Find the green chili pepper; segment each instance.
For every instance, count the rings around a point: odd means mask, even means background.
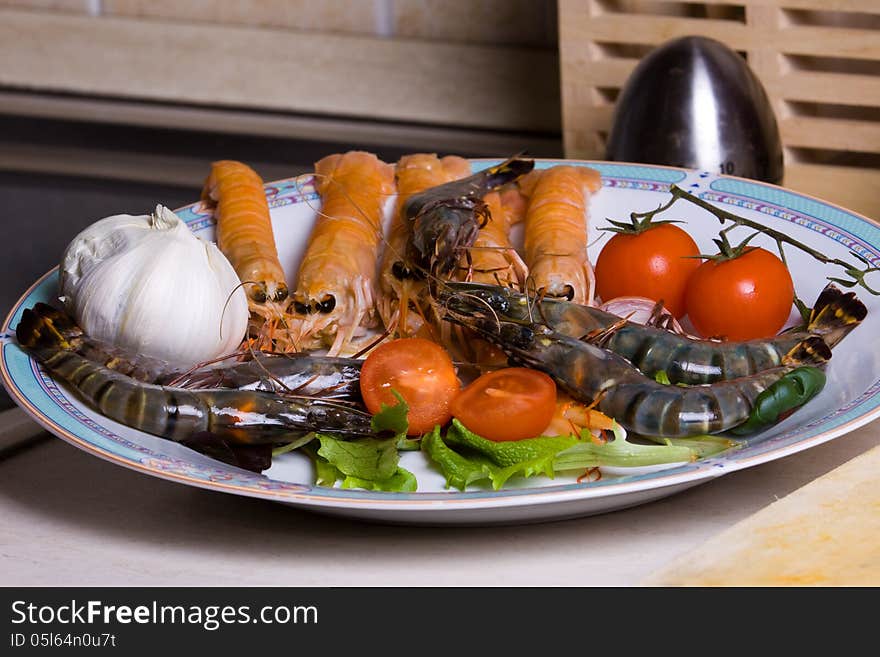
[[[814,367],[802,366],[786,374],[759,395],[748,419],[730,432],[736,435],[742,435],[758,431],[779,421],[784,415],[805,404],[821,391],[826,381],[825,373]]]

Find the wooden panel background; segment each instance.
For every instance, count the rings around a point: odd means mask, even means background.
[[[455,43],[440,39],[414,39],[318,30],[270,29],[224,22],[189,21],[176,18],[146,19],[103,14],[99,16],[43,11],[0,8],[0,85],[14,88],[283,111],[504,130],[559,130],[558,59],[555,48],[541,49],[485,43]]]
[[[641,56],[667,40],[691,34],[716,38],[743,54],[769,94],[778,119],[785,148],[786,185],[837,202],[880,219],[880,196],[875,191],[880,183],[880,0],[716,0],[697,2],[658,0],[559,0],[559,33],[562,88],[563,134],[566,153],[569,157],[603,158],[606,139],[613,117],[614,100]]]
[[[880,0],[557,0],[547,0],[240,0],[0,0],[0,113],[226,131],[355,141],[374,136],[379,142],[418,145],[448,139],[450,151],[502,153],[517,144],[541,155],[555,155],[561,130],[568,156],[601,158],[618,91],[640,58],[668,39],[695,33],[715,37],[743,53],[771,95],[785,144],[786,184],[880,218],[880,98]]]
[[[17,117],[282,138],[301,141],[451,152],[467,155],[498,155],[526,150],[538,156],[561,155],[561,119],[555,2],[527,0],[29,0],[0,0],[0,116]],[[56,148],[0,134],[0,169],[40,171],[167,182],[200,176],[198,165],[164,166],[161,154],[101,152],[101,145]]]

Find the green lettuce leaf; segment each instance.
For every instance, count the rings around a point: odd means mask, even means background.
[[[740,447],[742,443],[736,440],[715,435],[699,435],[686,438],[659,438],[649,437],[650,440],[662,445],[669,445],[684,446],[690,449],[694,453],[696,458],[700,459],[715,455],[730,449]]]
[[[466,429],[458,420],[454,420],[444,440],[438,426],[432,433],[422,437],[422,446],[427,454],[440,468],[447,480],[447,487],[454,487],[463,491],[470,483],[489,482],[495,490],[499,489],[513,476],[531,477],[539,475],[554,476],[553,464],[556,454],[578,443],[580,439],[573,436],[546,436],[517,441],[501,442],[489,441]]]
[[[416,440],[407,438],[408,423],[407,416],[409,408],[400,394],[392,390],[399,403],[392,406],[383,404],[380,411],[373,416],[371,424],[374,433],[391,436],[386,438],[363,438],[352,440],[344,440],[321,434],[315,435],[321,447],[310,452],[315,464],[317,484],[331,487],[341,480],[341,488],[361,488],[369,490],[397,492],[411,492],[417,490],[417,480],[412,473],[399,466],[399,451],[421,448]]]
[[[383,403],[379,412],[372,417],[371,423],[371,427],[375,433],[392,432],[397,439],[405,439],[408,428],[408,406],[402,396],[396,391],[392,389],[392,393],[399,402],[391,407]]]
[[[363,438],[352,440],[342,440],[318,433],[317,438],[321,445],[317,453],[338,469],[342,474],[363,479],[378,481],[390,478],[397,471],[399,456],[396,446],[396,439],[392,438],[387,439]]]
[[[686,445],[673,443],[646,445],[631,442],[627,440],[625,430],[615,423],[613,439],[603,444],[597,444],[589,440],[584,440],[557,455],[554,461],[554,467],[558,470],[583,469],[602,466],[633,467],[692,461],[697,459],[695,451]]]
[[[404,437],[398,439],[396,444],[399,451],[419,451],[421,448],[421,437],[410,438]]]
[[[455,418],[447,434],[446,439],[450,444],[469,448],[487,457],[497,465],[507,467],[525,462],[549,458],[552,463],[552,457],[559,452],[577,444],[581,440],[573,435],[565,436],[543,436],[524,440],[495,442],[481,437],[469,430]]]
[[[397,450],[402,451],[418,451],[420,447],[420,437],[411,438],[407,436],[408,426],[408,412],[409,408],[403,397],[396,391],[392,389],[392,394],[397,398],[398,403],[392,406],[381,404],[381,410],[371,419],[371,428],[377,433],[393,433],[397,443]]]
[[[341,488],[345,489],[358,488],[377,491],[400,492],[412,492],[417,490],[417,481],[414,475],[406,469],[399,467],[391,477],[383,480],[372,480],[346,475],[328,461],[315,453],[313,454],[316,471],[316,484],[330,487],[334,486],[337,481],[341,481]]]
[[[312,454],[316,470],[316,484],[322,486],[333,487],[337,480],[345,478],[345,475],[340,472],[335,466],[325,459],[317,455],[317,453]]]
[[[662,384],[667,385],[671,385],[671,382],[667,373],[665,370],[659,370],[655,375],[655,381]]]
[[[341,487],[345,489],[352,488],[360,488],[377,491],[402,492],[413,492],[417,490],[417,481],[415,475],[404,468],[398,467],[397,471],[390,478],[380,481],[367,480],[349,476],[342,480]]]
[[[409,492],[417,490],[416,476],[399,466],[399,456],[397,448],[397,437],[384,439],[364,438],[348,441],[317,433],[316,437],[320,444],[320,449],[310,451],[316,467],[316,484],[331,487],[341,480],[341,488],[362,488],[370,490],[398,492]]]
[[[468,458],[463,456],[446,445],[440,433],[440,427],[436,427],[432,432],[422,437],[422,449],[428,456],[440,469],[446,479],[447,488],[454,487],[462,491],[470,484],[490,479],[490,471],[494,466],[485,458],[476,457]]]
[[[615,438],[604,444],[595,444],[585,431],[584,436],[545,436],[518,441],[500,442],[490,441],[471,432],[454,419],[444,439],[438,428],[422,438],[422,448],[446,477],[447,485],[463,491],[468,485],[476,483],[490,483],[497,490],[513,476],[529,477],[543,474],[552,478],[556,472],[568,470],[585,470],[592,467],[603,466],[629,467],[692,461],[697,457],[697,451],[689,447],[682,441],[651,445],[643,445],[629,442],[622,427],[615,425]]]

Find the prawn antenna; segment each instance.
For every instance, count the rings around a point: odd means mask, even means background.
[[[330,183],[337,185],[344,196],[367,223],[372,223],[367,213],[361,208],[348,191],[343,183],[339,181],[331,175],[327,175],[314,172],[310,172],[298,175],[293,179],[294,185],[298,193],[307,206],[319,216],[329,219],[336,219],[338,218],[325,213],[313,205],[310,201],[308,194],[303,193],[300,183],[300,178],[309,177],[312,179],[323,179]],[[380,220],[377,230],[378,239],[387,245],[384,235],[382,221]],[[389,198],[396,195],[396,190],[394,193],[379,194]]]
[[[545,325],[549,325],[541,307],[540,303],[542,296],[542,291],[537,288],[535,279],[530,272],[525,281],[525,286],[524,293],[527,299],[527,307],[530,323],[535,323],[534,318],[534,310],[537,307]]]
[[[488,301],[479,297],[479,296],[468,293],[464,293],[462,296],[468,299],[475,300],[482,304],[486,306],[493,317],[495,319],[498,331],[500,332],[502,327],[500,318],[497,313]]]
[[[388,338],[394,329],[394,327],[387,328],[383,333],[352,356],[352,358],[357,359],[371,351],[387,338]]]
[[[186,385],[180,385],[184,382],[194,373],[199,370],[210,365],[216,364],[232,358],[236,358],[242,355],[240,349],[228,354],[206,361],[195,364],[185,371],[178,374],[168,382],[163,384],[168,387],[190,387]]]
[[[270,372],[263,363],[252,351],[252,355],[258,368],[260,368],[268,379],[272,380],[280,389],[287,393],[294,394],[312,381],[311,380],[305,382],[295,390],[286,385],[280,378]]]
[[[257,285],[258,283],[254,281],[245,281],[241,282],[232,289],[227,297],[222,310],[221,313],[219,329],[220,339],[223,339],[222,327],[224,318],[230,302],[236,292],[241,288],[248,284]]]

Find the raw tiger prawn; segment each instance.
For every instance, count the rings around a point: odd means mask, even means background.
[[[502,314],[474,295],[455,293],[445,285],[439,292],[440,311],[448,320],[469,328],[504,351],[512,363],[544,371],[575,399],[587,403],[596,402],[597,408],[632,432],[655,437],[680,438],[726,431],[747,422],[758,395],[796,367],[792,366],[779,367],[747,376],[704,385],[690,386],[664,385],[644,375],[619,354],[562,334],[546,326]],[[807,364],[823,364],[830,356],[830,349],[818,338]]]
[[[403,207],[404,216],[412,223],[412,237],[407,249],[405,269],[410,272],[427,272],[439,278],[446,278],[454,271],[462,254],[474,243],[481,225],[491,220],[483,196],[492,190],[515,180],[533,169],[535,161],[514,157],[500,164],[465,178],[427,189],[410,197]]]
[[[215,388],[230,388],[317,397],[342,401],[360,402],[359,377],[362,360],[352,358],[313,356],[306,353],[269,353],[258,351],[240,351],[184,371],[170,363],[129,352],[89,336],[65,312],[39,302],[32,311],[48,321],[71,351],[87,359],[141,382],[190,389]]]
[[[386,242],[379,273],[380,294],[376,305],[386,328],[400,336],[413,336],[423,324],[427,311],[422,299],[426,282],[422,276],[416,276],[407,269],[405,255],[412,236],[412,225],[402,211],[410,197],[427,189],[469,176],[471,172],[471,165],[466,159],[456,156],[446,156],[440,159],[436,154],[418,153],[401,157],[396,166],[397,198],[395,211]]]
[[[458,277],[468,281],[521,288],[525,285],[528,274],[528,268],[517,253],[510,237],[511,226],[521,220],[525,210],[517,205],[525,205],[521,195],[517,190],[509,189],[502,194],[496,191],[490,192],[483,197],[491,219],[480,229],[471,249],[465,252]]]
[[[70,385],[92,406],[107,417],[136,429],[176,441],[185,441],[195,435],[207,433],[237,445],[273,444],[291,442],[312,432],[349,437],[372,436],[371,415],[348,404],[294,395],[279,395],[263,391],[231,389],[186,389],[145,383],[81,356],[64,336],[70,333],[62,314],[41,303],[33,309],[26,309],[16,329],[19,344],[26,349],[54,376]]]
[[[624,357],[645,375],[653,377],[663,371],[671,383],[696,385],[748,376],[783,365],[795,365],[811,362],[814,357],[810,352],[816,350],[822,353],[837,344],[865,318],[867,311],[863,303],[851,292],[845,293],[830,283],[818,297],[805,328],[782,333],[774,338],[736,342],[724,342],[692,338],[662,328],[640,325],[594,307],[545,298],[537,299],[500,286],[448,282],[446,287],[450,294],[469,295],[480,301],[485,309],[511,320],[520,322],[527,321],[542,324],[562,335],[591,342]]]

